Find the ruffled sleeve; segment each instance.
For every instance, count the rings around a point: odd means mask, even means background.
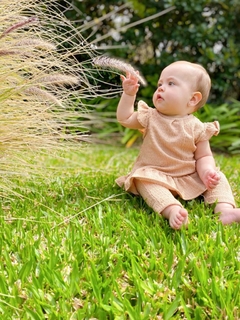
[[[214,122],[203,123],[203,127],[200,134],[199,135],[196,141],[196,143],[203,141],[210,140],[211,137],[214,136],[218,135],[218,134],[220,130],[220,126],[218,121],[214,121]]]
[[[138,114],[137,118],[140,124],[145,128],[148,126],[150,112],[151,108],[143,101],[141,99],[138,103]]]

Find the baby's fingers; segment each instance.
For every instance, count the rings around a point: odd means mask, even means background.
[[[120,75],[120,79],[123,81],[127,79],[126,78],[124,75]]]

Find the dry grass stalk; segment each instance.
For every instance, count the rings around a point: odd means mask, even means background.
[[[93,63],[97,66],[107,69],[111,69],[120,71],[126,73],[130,73],[134,75],[138,78],[140,83],[145,86],[146,85],[146,81],[143,77],[143,76],[138,73],[136,73],[136,71],[133,67],[133,66],[119,59],[113,58],[111,58],[107,56],[101,56],[93,59]]]
[[[11,26],[5,30],[4,31],[0,36],[0,39],[7,35],[15,30],[19,29],[29,24],[31,24],[37,22],[38,22],[38,21],[37,17],[31,17],[27,18],[22,21],[20,21]]]
[[[93,77],[92,72],[87,63],[79,62],[74,55],[88,54],[90,60],[94,53],[88,43],[83,42],[82,36],[60,12],[56,10],[54,4],[58,0],[42,0],[38,1],[32,0],[1,0],[0,5],[0,81],[1,85],[0,106],[0,119],[1,123],[0,134],[0,161],[1,171],[5,173],[2,188],[6,181],[8,174],[12,175],[14,168],[20,167],[17,172],[27,176],[29,172],[38,174],[38,154],[42,152],[53,153],[57,149],[65,149],[70,146],[66,141],[73,142],[86,139],[83,132],[87,130],[86,121],[78,119],[87,119],[86,108],[81,101],[95,96],[94,85],[90,84],[88,79]],[[20,159],[26,159],[31,150],[35,156],[31,171],[29,166],[22,166]]]

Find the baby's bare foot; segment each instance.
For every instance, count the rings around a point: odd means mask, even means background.
[[[172,228],[178,230],[176,229],[180,229],[183,225],[187,225],[188,221],[188,213],[186,209],[182,208],[179,209],[181,210],[172,213],[170,216],[169,223]]]
[[[240,209],[238,208],[229,208],[231,209],[226,209],[221,211],[221,213],[219,217],[219,219],[224,225],[231,224],[235,222],[240,222]]]
[[[177,205],[172,205],[168,207],[164,209],[164,210],[162,213],[163,216],[169,220],[169,224],[172,228],[177,230],[181,228],[183,225],[187,226],[188,222],[188,214],[187,210]]]

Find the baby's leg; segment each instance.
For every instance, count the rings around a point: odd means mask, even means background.
[[[183,225],[187,225],[188,221],[188,212],[183,208],[181,204],[173,195],[168,189],[160,185],[140,180],[135,179],[135,184],[137,189],[139,193],[145,201],[154,211],[163,215],[163,217],[168,218],[170,226],[174,229],[180,229]]]
[[[230,224],[234,222],[240,222],[240,208],[236,208],[236,207],[232,191],[228,181],[224,174],[222,172],[218,172],[221,176],[219,183],[215,188],[211,190],[207,190],[204,194],[205,202],[211,204],[217,203],[217,204],[214,210],[214,213],[220,213],[219,219],[224,225],[226,224]]]

